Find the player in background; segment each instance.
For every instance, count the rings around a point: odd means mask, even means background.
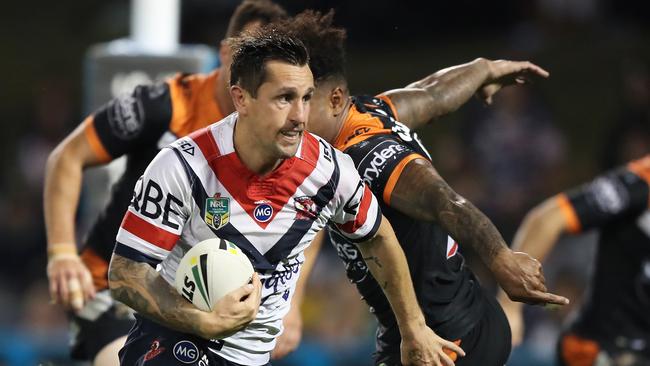
[[[589,183],[551,197],[532,209],[525,217],[515,236],[513,248],[525,251],[542,261],[554,247],[562,234],[578,234],[594,228],[600,232],[595,266],[589,292],[577,316],[563,332],[558,341],[558,359],[561,365],[571,366],[604,365],[626,365],[631,366],[650,365],[650,213],[647,208],[650,201],[650,155],[599,176]],[[499,298],[511,325],[514,345],[521,343],[524,333],[524,324],[521,304],[513,303],[501,294]]]
[[[317,233],[329,223],[336,226],[342,235],[355,243],[366,258],[372,258],[369,268],[380,283],[394,311],[402,335],[402,363],[409,365],[454,365],[442,347],[462,353],[461,348],[436,336],[426,325],[414,293],[406,261],[388,221],[384,220],[375,198],[356,172],[352,160],[320,138],[305,131],[314,86],[306,49],[300,41],[278,29],[266,30],[238,40],[233,58],[230,90],[237,112],[220,121],[175,142],[156,156],[136,186],[133,199],[120,228],[109,272],[109,282],[112,296],[137,310],[137,321],[119,355],[122,365],[171,365],[179,363],[222,365],[267,365],[277,336],[282,330],[282,318],[287,312],[304,257],[303,252]],[[228,296],[210,313],[200,311],[178,294],[173,285],[179,259],[196,243],[215,236],[233,242],[248,256],[261,279],[261,296],[259,282],[242,298]]]
[[[493,61],[482,59],[442,70],[404,88],[389,91],[377,96],[350,96],[344,72],[344,50],[345,30],[332,26],[333,12],[323,15],[317,12],[307,11],[278,25],[299,37],[308,48],[316,86],[308,128],[349,155],[353,160],[359,173],[379,199],[382,210],[391,223],[407,257],[415,289],[429,326],[446,339],[455,340],[463,346],[467,356],[457,361],[457,365],[504,365],[510,352],[510,332],[506,318],[493,296],[485,293],[472,273],[464,264],[458,245],[469,245],[476,251],[512,299],[532,303],[567,304],[567,299],[547,292],[539,262],[524,253],[517,253],[510,250],[493,224],[477,208],[453,191],[436,171],[427,152],[411,129],[423,126],[438,117],[456,110],[476,93],[489,103],[493,95],[502,87],[523,82],[529,76],[548,77],[546,71],[529,62]],[[329,227],[327,233],[339,256],[345,263],[349,279],[353,282],[379,322],[375,360],[377,365],[400,365],[400,332],[377,280],[368,270],[374,259],[363,254],[333,227]],[[280,343],[274,356],[279,357],[295,346],[297,320],[300,297],[298,295],[287,321],[288,344]]]
[[[107,287],[107,270],[119,226],[131,198],[133,187],[147,165],[160,149],[174,140],[220,119],[234,111],[228,89],[231,54],[229,47],[222,41],[220,51],[222,66],[207,74],[180,74],[160,84],[139,86],[130,94],[114,99],[92,114],[57,146],[48,159],[44,192],[45,217],[47,236],[48,266],[47,270],[52,300],[70,310],[72,336],[71,355],[74,359],[93,360],[95,365],[116,365],[117,353],[133,323],[131,310],[111,299]],[[81,187],[83,169],[107,163],[123,155],[127,156],[126,170],[112,188],[110,200],[91,229],[78,255],[75,237],[75,218]],[[267,0],[245,0],[235,11],[229,22],[226,37],[235,36],[243,30],[259,26],[287,15],[283,9]]]

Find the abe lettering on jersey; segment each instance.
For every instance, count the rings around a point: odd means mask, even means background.
[[[162,224],[173,229],[178,229],[180,225],[170,220],[170,215],[173,214],[178,218],[180,214],[179,210],[183,207],[183,202],[179,199],[170,193],[164,194],[160,185],[150,178],[144,185],[142,178],[137,183],[131,203],[132,207],[138,212],[144,216],[151,219],[158,219],[162,214]]]

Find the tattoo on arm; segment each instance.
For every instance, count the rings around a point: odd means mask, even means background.
[[[437,174],[431,163],[423,159],[416,159],[408,164],[399,179],[392,194],[390,206],[414,218],[426,221],[435,221],[456,240],[465,245],[471,246],[489,267],[498,253],[508,247],[499,232],[493,224],[478,208],[458,194]]]
[[[142,315],[160,323],[180,331],[200,335],[201,325],[198,320],[197,313],[198,309],[193,309],[190,303],[181,297],[165,280],[161,278],[155,270],[146,263],[139,263],[114,254],[111,263],[109,274],[109,280],[112,296],[135,310]]]
[[[382,268],[382,265],[380,259],[375,256],[370,256],[362,259],[367,262],[370,261],[374,262],[379,268]]]

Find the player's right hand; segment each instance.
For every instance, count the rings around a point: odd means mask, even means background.
[[[209,315],[211,320],[209,323],[213,325],[209,331],[204,337],[210,339],[217,339],[224,338],[233,334],[242,329],[252,321],[254,320],[257,315],[261,299],[261,282],[257,273],[253,273],[252,282],[232,291],[219,300],[214,306],[213,310]]]
[[[458,355],[465,356],[465,353],[461,347],[455,343],[443,339],[438,336],[428,327],[423,326],[415,332],[409,335],[403,334],[401,344],[401,363],[406,366],[411,365],[455,366],[454,361]]]
[[[48,260],[47,271],[49,282],[49,289],[52,302],[63,305],[65,309],[76,311],[81,310],[85,303],[95,296],[95,290],[90,272],[77,254],[67,254],[66,255],[54,256]]]

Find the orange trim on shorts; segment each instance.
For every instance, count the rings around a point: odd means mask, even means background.
[[[95,289],[99,291],[108,288],[108,274],[109,263],[103,258],[96,253],[92,248],[87,247],[82,250],[81,256],[80,254],[81,259],[90,271]]]
[[[642,158],[628,163],[627,167],[630,171],[638,176],[644,180],[650,186],[650,156],[646,156]],[[650,194],[648,198],[649,199],[648,206],[650,208]]]
[[[458,357],[457,353],[450,350],[446,348],[443,348],[443,352],[450,357],[453,362],[457,362],[456,361]],[[456,340],[452,342],[460,347],[461,342],[460,338],[459,340]]]
[[[100,162],[108,162],[112,160],[112,158],[100,140],[94,125],[94,116],[89,116],[83,121],[84,127],[84,133],[87,140],[91,148]]]
[[[596,360],[600,351],[598,343],[592,340],[581,338],[573,334],[566,334],[561,341],[561,355],[562,359],[567,366],[592,366]]]
[[[389,96],[383,95],[378,95],[376,97],[384,101],[388,104],[392,111],[394,115],[394,118],[399,121],[399,117],[396,109],[392,101]]]
[[[574,208],[570,202],[566,194],[562,193],[556,196],[557,203],[559,207],[565,218],[567,224],[568,232],[573,233],[579,233],[581,230],[581,224],[577,215]]]
[[[383,192],[383,199],[386,204],[390,206],[390,200],[395,186],[402,172],[408,163],[415,159],[419,158],[424,159],[420,154],[412,153],[405,157],[395,168],[388,179]]]

